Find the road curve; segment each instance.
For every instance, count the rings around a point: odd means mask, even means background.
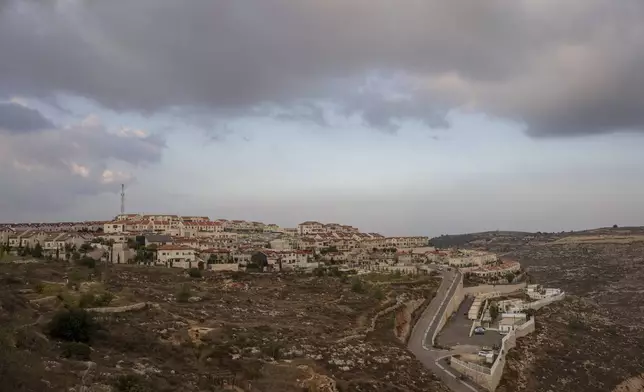
[[[453,297],[461,277],[461,273],[456,270],[449,270],[442,273],[443,279],[437,293],[428,306],[423,312],[420,318],[412,330],[408,343],[408,349],[429,369],[435,374],[454,392],[477,392],[481,389],[473,384],[459,379],[457,372],[446,365],[445,361],[440,360],[450,353],[445,350],[437,350],[432,347],[432,336],[438,327],[439,319],[438,315],[442,314],[451,298]]]

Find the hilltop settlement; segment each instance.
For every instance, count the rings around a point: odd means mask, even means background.
[[[290,229],[271,224],[195,216],[122,214],[107,222],[17,223],[0,225],[0,278],[5,283],[0,291],[0,318],[7,321],[8,332],[0,333],[0,344],[9,356],[0,356],[0,375],[14,383],[15,390],[134,391],[181,390],[294,391],[433,391],[496,390],[502,380],[506,362],[518,339],[534,332],[539,308],[566,297],[562,289],[539,286],[515,258],[479,247],[433,247],[428,237],[388,237],[343,224],[306,221]],[[31,378],[11,359],[20,357],[38,377]]]

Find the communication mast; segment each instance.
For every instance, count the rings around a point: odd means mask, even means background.
[[[125,212],[125,197],[124,184],[121,184],[121,203],[120,212],[122,216]]]

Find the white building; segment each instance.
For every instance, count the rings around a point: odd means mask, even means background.
[[[319,222],[315,221],[306,221],[298,225],[298,233],[301,235],[310,235],[321,234],[326,232],[325,225]]]
[[[108,222],[104,223],[103,228],[104,234],[122,233],[126,231],[125,228],[126,224],[124,220],[119,220],[121,221],[116,221]]]
[[[531,284],[526,287],[526,294],[532,299],[536,300],[543,299],[559,295],[563,292],[559,289],[553,288],[544,288],[538,284]]]
[[[183,268],[190,268],[197,267],[197,264],[195,254],[195,250],[189,247],[181,245],[165,245],[157,248],[157,264],[170,267]]]

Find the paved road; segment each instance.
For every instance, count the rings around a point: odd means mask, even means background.
[[[442,313],[456,290],[461,277],[460,272],[452,270],[443,272],[443,280],[434,298],[425,310],[416,324],[413,329],[408,343],[408,347],[413,354],[429,369],[435,374],[454,392],[477,392],[481,390],[475,385],[459,379],[456,371],[447,366],[440,360],[455,353],[445,350],[441,350],[433,349],[431,340],[434,333],[438,326],[438,315]]]
[[[498,332],[489,330],[481,335],[473,334],[470,338],[469,334],[473,321],[468,319],[467,314],[471,305],[474,301],[474,297],[468,296],[461,304],[459,308],[453,316],[448,321],[439,334],[436,339],[436,343],[441,346],[448,347],[452,347],[461,345],[484,346],[492,346],[501,344],[502,336]]]

